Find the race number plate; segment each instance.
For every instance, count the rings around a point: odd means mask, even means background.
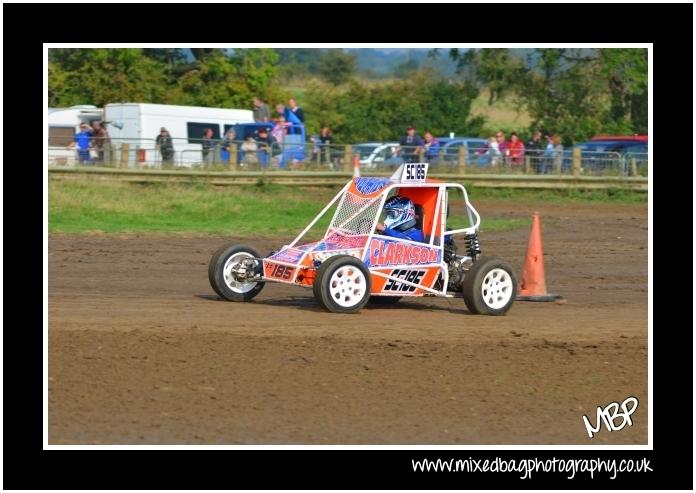
[[[295,271],[295,267],[280,264],[272,263],[266,263],[265,268],[265,277],[272,278],[285,281],[290,281],[292,278]]]
[[[426,181],[429,163],[404,163],[402,173],[399,181],[402,183],[423,183]]]

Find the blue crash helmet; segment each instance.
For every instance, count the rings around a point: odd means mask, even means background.
[[[396,195],[388,199],[385,204],[384,209],[386,216],[384,221],[385,227],[398,231],[404,231],[416,226],[416,216],[414,204],[411,200],[405,197]]]

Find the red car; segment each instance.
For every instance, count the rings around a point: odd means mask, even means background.
[[[648,135],[620,136],[600,135],[601,136],[596,136],[591,139],[593,141],[623,141],[644,142],[648,143]]]

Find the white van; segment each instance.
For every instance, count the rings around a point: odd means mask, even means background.
[[[192,166],[202,161],[201,146],[204,129],[212,128],[214,140],[221,139],[227,130],[235,124],[254,122],[252,110],[246,110],[154,104],[127,103],[115,103],[105,105],[104,117],[113,145],[118,148],[121,143],[129,143],[128,167],[134,167],[140,164],[161,164],[161,157],[156,150],[155,141],[160,132],[161,127],[165,127],[172,138],[175,152],[174,164],[178,166]],[[116,148],[116,155],[120,159],[121,154]]]
[[[67,147],[72,143],[81,123],[87,123],[91,125],[93,121],[98,121],[103,119],[103,110],[92,105],[79,105],[66,108],[49,108],[47,117],[48,131],[48,160],[50,165],[74,165],[76,161],[76,151]]]

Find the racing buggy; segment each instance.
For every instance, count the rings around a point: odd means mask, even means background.
[[[392,304],[404,297],[436,296],[445,297],[462,297],[469,311],[474,314],[503,315],[509,310],[516,297],[517,282],[511,266],[501,259],[482,256],[478,234],[481,218],[469,201],[465,188],[460,184],[427,178],[428,163],[403,163],[391,177],[357,177],[348,182],[305,229],[291,243],[264,257],[248,246],[229,244],[220,248],[211,258],[208,273],[211,286],[219,296],[228,301],[247,302],[257,296],[267,282],[277,282],[312,288],[318,305],[331,312],[342,313],[355,313],[368,304]],[[411,200],[415,206],[417,226],[422,232],[423,242],[383,235],[376,229],[386,200],[396,194]],[[447,228],[449,212],[448,199],[452,192],[462,194],[467,216],[460,219],[467,227],[455,229]],[[322,217],[329,215],[334,206],[332,218],[322,238],[317,241],[301,243],[307,234]],[[455,235],[463,237],[463,247],[461,252],[453,240]]]

